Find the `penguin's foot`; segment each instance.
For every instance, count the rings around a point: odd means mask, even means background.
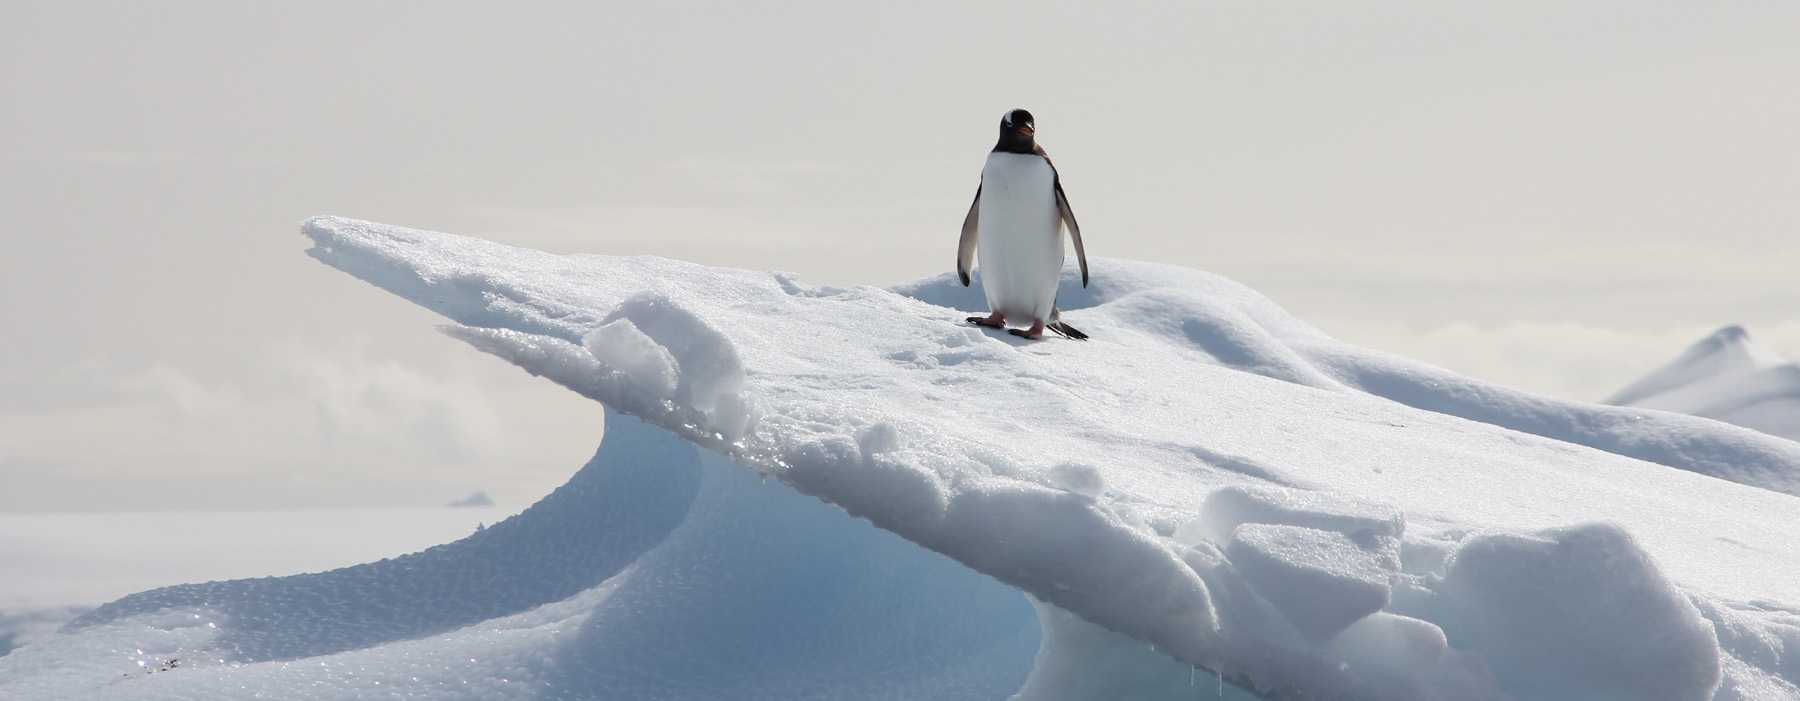
[[[1000,329],[1005,328],[1005,317],[998,313],[993,313],[986,317],[968,317],[967,322],[984,327]]]
[[[1009,333],[1015,336],[1032,340],[1037,340],[1041,339],[1045,326],[1042,321],[1037,321],[1029,330],[1013,329],[1008,329]]]

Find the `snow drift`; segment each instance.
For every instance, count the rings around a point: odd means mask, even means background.
[[[945,276],[893,289],[809,287],[787,275],[716,269],[661,259],[552,255],[454,236],[329,217],[307,222],[313,257],[451,318],[450,335],[608,405],[608,434],[594,465],[517,519],[418,555],[323,574],[180,587],[130,596],[0,660],[0,695],[49,691],[126,697],[243,695],[431,697],[754,697],[1187,698],[1222,693],[1289,699],[1800,699],[1800,612],[1800,550],[1791,537],[1800,445],[1704,419],[1543,399],[1333,341],[1246,288],[1216,276],[1160,265],[1098,260],[1091,289],[1065,284],[1061,303],[1095,341],[1027,343],[960,324],[982,294]],[[118,663],[179,657],[212,662],[120,678]]]
[[[1676,358],[1605,401],[1609,404],[1675,412],[1719,420],[1800,442],[1800,363],[1786,360],[1755,344],[1741,325],[1724,327],[1693,344]]]

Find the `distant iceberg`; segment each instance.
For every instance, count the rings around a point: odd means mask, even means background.
[[[454,508],[473,507],[490,507],[496,505],[491,496],[484,491],[477,491],[465,497],[448,503],[446,506]]]
[[[1609,404],[1675,412],[1719,420],[1800,442],[1800,362],[1786,360],[1753,342],[1745,328],[1734,325],[1720,329],[1694,343],[1679,356],[1606,400]]]

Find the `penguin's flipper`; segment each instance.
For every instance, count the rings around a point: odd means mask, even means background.
[[[966,287],[971,285],[971,272],[977,246],[978,234],[978,213],[981,191],[980,185],[963,222],[958,247],[957,270],[961,283]]]
[[[1056,204],[1061,221],[1066,228],[1072,240],[1081,272],[1083,288],[1087,287],[1089,280],[1089,269],[1080,229],[1067,197],[1060,183],[1060,179],[1057,175],[1053,181]]]

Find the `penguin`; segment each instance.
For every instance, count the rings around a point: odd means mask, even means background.
[[[1079,226],[1061,185],[1058,172],[1042,147],[1036,143],[1034,118],[1028,110],[1014,109],[1005,114],[1000,124],[998,141],[988,156],[975,196],[963,223],[958,247],[957,270],[962,285],[971,286],[972,261],[979,256],[989,316],[967,318],[969,323],[996,329],[1007,328],[1009,322],[1027,329],[1011,328],[1008,333],[1032,340],[1039,339],[1046,328],[1072,339],[1085,340],[1088,336],[1061,321],[1055,300],[1065,252],[1060,229],[1066,228],[1073,243],[1084,288],[1088,285],[1088,265]]]

